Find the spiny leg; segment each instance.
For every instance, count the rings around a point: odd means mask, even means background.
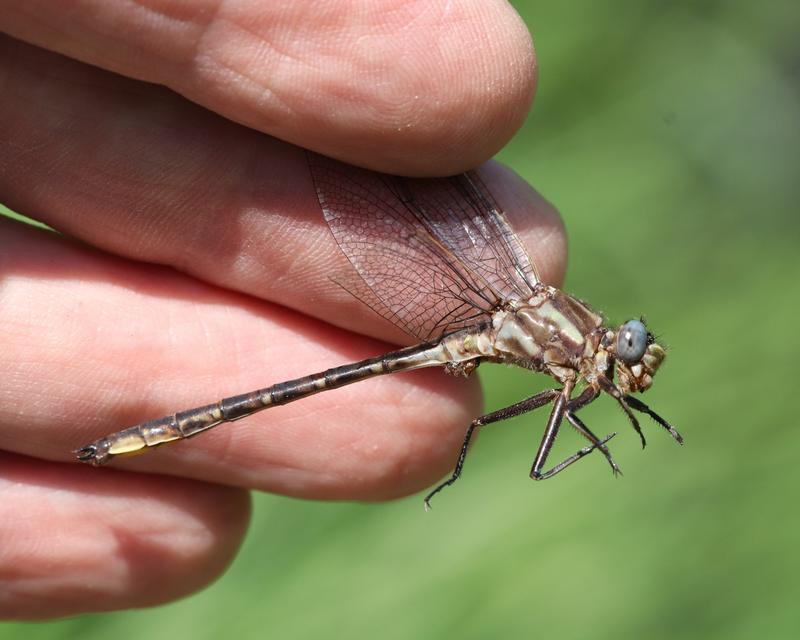
[[[640,438],[643,450],[646,446],[646,439],[642,431],[639,423],[637,419],[630,409],[626,400],[613,382],[608,378],[602,376],[598,378],[601,388],[615,399],[623,410]]]
[[[609,435],[602,441],[590,430],[586,424],[571,411],[567,411],[566,416],[569,421],[576,430],[593,443],[594,447],[600,450],[610,465],[615,476],[622,475],[621,470],[613,459],[609,450],[605,445],[606,442],[618,434],[615,432]]]
[[[670,433],[670,434],[679,444],[683,445],[683,438],[679,432],[670,424],[651,409],[647,405],[637,398],[626,394],[625,399],[629,406],[634,409],[648,415],[656,422]]]
[[[549,403],[562,393],[557,389],[551,389],[499,410],[480,417],[472,421],[467,430],[454,471],[450,477],[432,490],[424,499],[425,509],[430,509],[430,500],[444,488],[453,484],[461,475],[470,442],[476,429],[489,424],[511,418],[536,409]]]
[[[597,448],[604,446],[610,440],[618,434],[613,433],[598,441],[597,445],[588,446],[583,448],[548,470],[543,472],[531,472],[531,478],[535,480],[540,480],[549,479],[569,466],[592,452]]]
[[[530,477],[535,480],[542,480],[547,479],[555,475],[581,458],[590,453],[596,448],[603,445],[615,435],[614,434],[597,443],[582,449],[547,471],[542,470],[559,431],[560,426],[569,404],[568,398],[573,386],[569,384],[564,387],[555,402],[549,418],[546,429],[538,450],[531,470]],[[583,399],[583,393],[579,398]]]
[[[600,392],[600,388],[593,386],[587,386],[579,396],[570,400],[567,406],[566,417],[574,428],[583,436],[597,447],[601,451],[611,467],[614,475],[621,475],[621,471],[613,459],[608,448],[604,445],[601,445],[600,440],[576,414],[578,410],[593,402],[598,396]],[[615,432],[611,437],[617,434]]]

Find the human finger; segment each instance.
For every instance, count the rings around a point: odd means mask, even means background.
[[[530,36],[522,20],[505,0],[352,0],[320,4],[315,2],[265,3],[234,1],[120,3],[88,2],[80,9],[56,0],[37,0],[24,3],[1,1],[2,29],[15,37],[126,76],[166,86],[225,117],[284,140],[359,165],[388,172],[415,175],[445,175],[469,169],[493,156],[522,124],[532,100],[536,79],[536,63]]]
[[[53,618],[84,613],[155,605],[196,592],[223,572],[239,548],[249,520],[250,505],[248,494],[244,491],[166,476],[135,474],[112,470],[99,475],[90,469],[2,453],[0,461],[0,618],[28,620]]]

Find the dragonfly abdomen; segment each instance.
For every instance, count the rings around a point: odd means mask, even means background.
[[[225,398],[215,403],[194,408],[133,426],[100,439],[76,451],[79,459],[97,466],[105,463],[113,457],[141,453],[150,448],[171,442],[192,437],[224,422],[232,422],[273,406],[281,405],[301,399],[316,393],[341,387],[374,376],[432,366],[442,366],[448,362],[441,344],[413,346],[354,363],[328,369],[324,371],[274,385],[248,393]]]

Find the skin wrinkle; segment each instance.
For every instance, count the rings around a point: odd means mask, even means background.
[[[186,25],[194,25],[196,32],[190,40],[190,44],[184,54],[177,58],[177,67],[173,76],[182,79],[196,72],[202,44],[211,27],[218,18],[223,2],[205,3],[211,10],[206,9],[192,12],[190,17],[185,20]],[[185,4],[167,2],[166,6],[180,8],[192,6],[196,6],[196,3]],[[168,77],[161,83],[170,86],[170,81]],[[179,87],[175,85],[175,90],[180,92]],[[140,4],[145,4],[140,0],[135,0]],[[188,69],[192,73],[187,74]]]
[[[260,96],[253,107],[247,107],[250,111],[261,114],[260,120],[260,126],[267,130],[279,127],[280,119],[293,114],[293,108],[283,100],[278,97],[273,87],[269,87],[257,79],[253,72],[257,68],[247,64],[243,70],[238,69],[220,56],[218,51],[212,54],[210,50],[204,54],[198,52],[194,61],[198,69],[207,70],[213,75],[221,68],[222,72],[218,76],[225,79],[227,85],[239,88],[252,87],[255,94]],[[186,95],[192,95],[203,90],[201,86],[196,86],[191,89],[178,87]],[[233,23],[227,23],[239,30],[247,34],[248,31]],[[204,34],[206,38],[213,34],[210,30]],[[277,108],[281,113],[270,113]],[[266,106],[268,110],[257,109]],[[201,75],[205,75],[208,71],[204,71]]]
[[[170,69],[175,77],[184,77],[180,70],[190,68],[203,32],[214,22],[222,2],[206,2],[203,9],[198,10],[196,2],[188,5],[181,5],[181,3],[159,2],[146,3],[141,0],[128,0],[129,6],[140,7],[146,19],[132,19],[133,24],[127,26],[133,31],[144,28],[147,32],[152,31],[145,26],[160,27],[157,31],[158,38],[154,41],[147,36],[138,48],[144,50],[143,58],[147,58],[148,49],[144,48],[142,44],[162,40],[169,43],[168,47],[161,48],[156,54],[158,58],[158,64],[149,65],[147,69],[165,77],[161,80],[155,79],[161,84],[169,85],[168,75],[163,72]],[[170,25],[185,26],[185,29],[168,29],[183,33],[200,30],[194,37],[182,38],[175,33],[165,36],[161,32]],[[113,38],[120,25],[115,24],[107,36]],[[189,45],[183,49],[176,49],[174,45],[189,41]],[[179,11],[188,6],[194,7],[191,12]],[[180,10],[169,12],[168,9],[173,7]],[[208,11],[208,6],[215,10]],[[156,16],[152,21],[149,16]]]
[[[128,0],[129,5],[139,7],[148,15],[156,16],[154,22],[163,22],[196,27],[200,29],[204,28],[214,20],[224,2],[201,2],[195,1],[189,4],[185,3],[157,0],[148,1],[144,0]]]

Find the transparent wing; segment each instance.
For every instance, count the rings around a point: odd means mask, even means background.
[[[353,265],[360,279],[337,279],[343,286],[378,313],[418,339],[429,340],[447,332],[482,322],[507,299],[527,299],[538,280],[534,267],[519,240],[479,177],[473,172],[447,178],[421,179],[401,178],[350,166],[309,152],[308,160],[316,191],[327,222],[339,246]]]

